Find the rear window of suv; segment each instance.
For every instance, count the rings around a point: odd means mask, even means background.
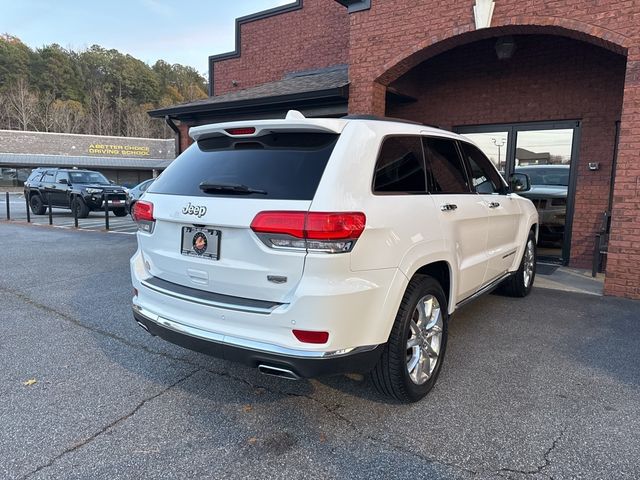
[[[40,180],[43,175],[44,171],[40,170],[36,170],[32,171],[27,180],[27,182],[33,182],[40,181]]]
[[[248,139],[241,139],[219,136],[201,140],[191,146],[175,160],[171,164],[155,181],[147,190],[152,193],[192,196],[216,196],[246,198],[260,198],[290,200],[312,200],[329,158],[338,139],[338,134],[312,133],[274,133]],[[226,184],[241,185],[261,193],[236,193],[224,190],[203,192],[200,188],[202,182],[213,184]]]

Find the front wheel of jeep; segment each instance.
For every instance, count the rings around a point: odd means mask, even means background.
[[[536,272],[537,260],[536,241],[534,233],[530,232],[525,245],[525,248],[521,262],[517,271],[504,282],[501,289],[504,294],[514,297],[525,297],[531,292],[535,278]]]

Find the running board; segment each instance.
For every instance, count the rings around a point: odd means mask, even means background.
[[[471,302],[481,296],[485,294],[489,293],[499,286],[504,280],[516,273],[517,272],[506,272],[505,274],[490,283],[486,285],[476,292],[470,296],[457,303],[455,308],[457,309]]]

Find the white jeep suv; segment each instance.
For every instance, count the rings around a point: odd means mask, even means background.
[[[366,117],[347,117],[340,119],[306,119],[296,111],[284,119],[234,122],[190,128],[194,143],[165,170],[135,205],[133,216],[138,225],[138,249],[131,261],[134,318],[145,330],[181,346],[258,368],[261,372],[290,379],[348,372],[370,372],[374,384],[385,394],[407,402],[421,399],[434,385],[444,357],[450,315],[464,303],[501,285],[508,294],[525,297],[533,286],[536,264],[537,211],[530,201],[515,194],[529,187],[526,175],[515,174],[510,187],[478,148],[459,135],[417,124]]]

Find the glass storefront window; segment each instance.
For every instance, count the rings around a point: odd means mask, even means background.
[[[463,135],[475,143],[482,151],[493,163],[503,176],[505,175],[505,170],[507,158],[507,151],[508,131],[495,131],[497,132],[477,133],[464,133]]]
[[[556,129],[552,130],[542,130],[518,131],[517,136],[516,154],[515,155],[516,160],[515,167],[531,165],[570,165],[572,153],[573,129]]]

